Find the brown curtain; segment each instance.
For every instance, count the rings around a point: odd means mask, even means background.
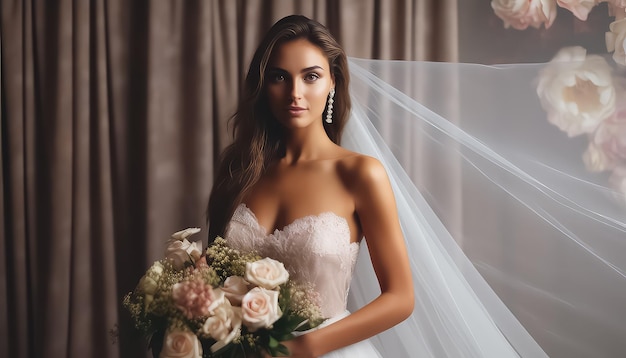
[[[217,154],[228,143],[227,120],[233,111],[245,68],[262,33],[285,14],[300,13],[325,23],[353,57],[453,61],[457,59],[456,1],[427,0],[399,1],[367,0],[338,1],[182,0],[175,1],[77,0],[41,1],[29,0],[1,0],[1,40],[0,195],[0,357],[146,357],[145,343],[135,330],[120,302],[124,294],[133,288],[149,264],[161,256],[165,240],[173,231],[192,226],[206,228],[204,215]]]

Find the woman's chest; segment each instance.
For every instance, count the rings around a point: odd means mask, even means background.
[[[355,209],[354,200],[349,189],[345,186],[340,178],[332,172],[326,171],[302,170],[294,170],[266,175],[248,191],[243,201],[255,214],[260,225],[271,230],[280,229],[299,218],[324,212],[332,212],[351,221],[354,215]]]

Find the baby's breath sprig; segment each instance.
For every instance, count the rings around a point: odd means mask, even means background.
[[[207,262],[215,271],[223,283],[223,281],[230,276],[239,276],[243,277],[245,274],[246,264],[250,262],[254,262],[261,259],[261,257],[255,253],[242,253],[235,249],[228,247],[226,240],[220,237],[217,237],[212,244],[207,248],[206,253]]]

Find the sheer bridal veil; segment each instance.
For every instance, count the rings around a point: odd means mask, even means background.
[[[561,74],[581,68],[581,64],[537,64],[490,66],[462,64],[350,59],[353,112],[342,140],[344,147],[379,158],[387,169],[393,185],[413,271],[416,299],[415,313],[405,322],[373,339],[385,357],[612,357],[626,352],[626,181],[626,169],[620,172],[626,153],[607,153],[588,147],[609,148],[625,144],[617,140],[607,147],[596,135],[601,124],[588,125],[589,118],[563,123],[569,117],[552,113],[559,81],[568,83]],[[350,294],[352,310],[376,296],[378,287],[365,250],[361,252]],[[626,110],[619,111],[620,83],[611,68],[612,103],[608,89],[600,88],[600,102],[614,108],[605,112],[626,139]]]

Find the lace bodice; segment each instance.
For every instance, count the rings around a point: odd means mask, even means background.
[[[259,224],[255,215],[245,204],[241,204],[236,209],[231,220],[226,229],[225,238],[233,248],[246,252],[255,251],[263,257],[269,257],[283,262],[292,279],[305,283],[311,283],[319,297],[322,313],[326,317],[333,317],[345,311],[349,287],[359,248],[358,243],[350,243],[350,230],[345,219],[331,212],[299,218],[282,229],[267,235],[267,230]]]

